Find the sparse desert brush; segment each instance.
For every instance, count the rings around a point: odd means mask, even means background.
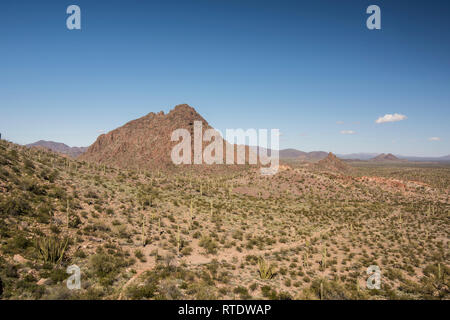
[[[368,167],[360,166],[349,177],[310,171],[300,166],[267,179],[247,169],[235,174],[226,173],[216,175],[178,172],[172,173],[150,170],[127,170],[66,159],[56,154],[38,153],[0,141],[0,274],[4,287],[3,298],[31,298],[153,299],[248,298],[245,289],[251,297],[270,299],[289,299],[293,297],[307,299],[448,299],[448,268],[449,210],[447,180],[450,175],[450,168]],[[74,240],[66,250],[67,260],[42,265],[43,259],[34,246],[34,240],[51,236],[62,238],[69,237]],[[83,268],[83,289],[74,296],[56,289],[63,276],[63,265],[70,260]],[[429,181],[433,186],[412,187],[405,192],[389,184],[389,176],[409,177],[419,172],[417,181]],[[365,271],[370,264],[378,264],[382,273],[382,290],[368,290],[361,285],[367,278]],[[360,176],[378,176],[388,179],[365,181]],[[26,266],[34,276],[28,277],[20,270]],[[275,262],[279,276],[274,277],[275,270],[268,262]],[[45,281],[46,293],[35,283]],[[152,273],[153,280],[145,278],[146,270]],[[141,247],[143,235],[150,241]],[[56,179],[50,177],[54,170],[58,172]]]
[[[124,257],[116,254],[115,255],[109,254],[103,250],[99,250],[97,254],[91,256],[89,262],[90,270],[99,280],[101,284],[107,286],[112,285],[115,278],[122,268],[128,265],[129,263]]]
[[[138,250],[135,250],[134,254],[136,258],[138,258],[141,262],[145,262],[146,260],[144,255],[140,249],[136,249]]]
[[[13,196],[13,197],[5,199],[0,203],[0,212],[4,215],[10,215],[14,216],[23,215],[30,215],[32,212],[32,208],[30,204],[28,199],[27,199],[23,196]]]
[[[348,300],[353,298],[352,293],[348,291],[343,284],[337,281],[328,280],[324,279],[316,279],[311,283],[310,287],[302,292],[303,298],[308,299],[333,300]]]
[[[217,253],[217,249],[218,247],[216,241],[212,238],[208,236],[202,236],[199,242],[199,246],[204,248],[208,254],[215,254]]]

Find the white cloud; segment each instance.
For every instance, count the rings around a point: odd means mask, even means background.
[[[356,134],[356,132],[352,130],[343,130],[339,132],[342,134],[347,135],[351,135]]]
[[[407,119],[407,117],[408,116],[396,113],[394,114],[386,114],[382,117],[380,117],[375,121],[377,124],[389,122],[394,122],[401,121]]]
[[[98,135],[99,134],[101,134],[105,133],[105,130],[99,129],[101,130],[97,130]]]
[[[442,139],[439,137],[431,137],[427,140],[432,141],[439,141]]]

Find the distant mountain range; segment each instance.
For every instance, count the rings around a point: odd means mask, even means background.
[[[379,162],[393,162],[404,161],[408,161],[406,160],[402,160],[390,153],[388,154],[382,153],[371,159],[368,161]]]
[[[366,161],[371,160],[380,162],[381,161],[398,161],[402,160],[415,161],[424,161],[445,162],[450,161],[450,155],[445,156],[441,157],[424,157],[406,156],[389,154],[369,153],[354,153],[350,154],[336,154],[337,157],[343,160],[359,160]],[[326,158],[329,153],[324,151],[318,151],[306,152],[291,148],[287,149],[283,149],[279,150],[279,155],[280,159],[293,159],[300,160],[308,162],[315,162]],[[268,155],[270,155],[272,150],[254,146],[250,147],[255,153],[258,149],[262,151],[267,150]]]
[[[343,160],[358,160],[365,161],[369,160],[376,161],[395,161],[404,160],[422,162],[450,162],[450,155],[439,157],[421,157],[386,154],[370,153],[353,153],[351,154],[337,154],[337,157]],[[40,147],[52,150],[52,151],[67,155],[71,157],[77,157],[86,152],[89,147],[71,147],[63,143],[42,140],[26,145],[28,147]],[[279,150],[280,159],[294,159],[309,162],[316,162],[326,158],[328,156],[328,152],[322,151],[318,151],[306,152],[291,148]],[[249,148],[255,153],[258,149],[261,151],[267,150],[268,155],[271,155],[271,150],[260,147],[253,147],[255,146]]]
[[[450,161],[450,155],[439,157],[424,157],[406,156],[398,155],[396,156],[400,159],[405,159],[411,161],[433,161],[446,162]]]
[[[25,145],[28,147],[39,147],[43,148],[48,149],[55,152],[67,155],[71,157],[76,157],[84,153],[89,148],[85,147],[71,147],[63,143],[56,142],[50,141],[41,140],[34,143]]]
[[[194,120],[202,121],[205,129],[210,127],[206,121],[191,107],[187,105],[179,105],[165,116],[163,112],[157,114],[151,113],[139,119],[131,121],[122,127],[112,131],[108,134],[100,135],[95,143],[89,147],[70,147],[63,143],[41,140],[25,146],[30,147],[40,147],[73,157],[81,156],[85,160],[92,160],[125,166],[129,164],[139,164],[145,166],[151,163],[168,162],[171,148],[170,133],[177,128],[185,128],[192,131],[192,125]],[[372,153],[353,153],[351,154],[336,154],[338,158],[344,160],[355,160],[380,162],[387,161],[413,161],[450,162],[450,155],[439,157],[420,157]],[[329,156],[329,152],[321,151],[304,152],[293,148],[279,150],[279,159],[291,159],[308,162],[316,162],[325,159]],[[260,147],[250,146],[250,150],[254,152],[266,152],[270,157],[272,150]],[[160,141],[156,145],[155,141]]]
[[[308,162],[315,162],[326,158],[329,153],[322,151],[318,151],[306,152],[294,149],[283,149],[279,151],[279,155],[280,159],[295,159]],[[267,152],[267,155],[271,155],[272,150],[260,147],[253,146],[249,148],[254,152]]]

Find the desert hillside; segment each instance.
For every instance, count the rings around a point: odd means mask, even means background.
[[[403,178],[395,179],[364,175],[362,170],[354,174],[287,167],[274,176],[262,177],[254,167],[244,171],[210,175],[189,171],[170,173],[157,170],[143,170],[121,169],[93,162],[69,159],[48,151],[24,147],[0,140],[0,277],[3,289],[1,299],[250,299],[425,299],[448,298],[449,278],[449,168],[432,168],[422,176],[413,175],[407,170]],[[369,290],[365,287],[367,266],[377,264],[383,273],[381,290]],[[81,290],[68,290],[65,284],[67,278],[66,267],[76,264],[81,270]],[[98,140],[119,139],[124,133],[117,133]],[[99,143],[90,150],[90,154],[103,146]]]
[[[87,149],[87,147],[71,147],[63,143],[60,143],[51,141],[39,140],[37,142],[25,145],[28,147],[42,148],[46,149],[63,154],[67,155],[74,158],[84,153]]]

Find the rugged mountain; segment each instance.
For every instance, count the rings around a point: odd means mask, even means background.
[[[328,153],[329,152],[319,151],[306,152],[291,148],[287,149],[283,149],[279,150],[279,159],[293,159],[308,162],[316,162],[327,157]],[[260,147],[250,147],[252,151],[256,152],[260,152],[265,151],[269,156],[273,150]]]
[[[317,162],[318,163],[311,164],[312,167],[316,169],[325,171],[342,172],[347,172],[351,170],[351,167],[347,164],[345,163],[337,157],[332,152],[328,153],[327,157]]]
[[[186,104],[177,105],[177,106],[168,113],[160,112],[156,114],[152,112],[145,116],[129,122],[122,126],[106,134],[100,135],[97,139],[80,158],[82,160],[92,161],[124,168],[142,169],[163,168],[170,168],[174,166],[171,157],[171,153],[174,146],[180,143],[181,140],[177,141],[171,141],[172,133],[178,129],[184,129],[188,130],[191,136],[191,148],[192,152],[191,159],[193,163],[194,155],[194,121],[201,121],[202,125],[202,137],[206,129],[213,129],[204,118],[193,108]],[[221,138],[224,146],[224,150],[223,154],[225,159],[225,150],[226,142]],[[208,144],[211,142],[203,142],[203,151]],[[247,154],[246,158],[248,161],[248,146],[246,149]]]
[[[313,152],[308,152],[303,155],[299,156],[297,159],[302,161],[311,162],[316,162],[325,159],[328,155],[329,153],[322,151],[311,151]]]
[[[56,142],[50,141],[41,140],[34,143],[25,145],[28,147],[39,147],[51,150],[51,151],[67,155],[71,157],[76,157],[84,153],[89,148],[85,147],[71,147],[63,143]]]
[[[370,161],[377,162],[381,162],[398,161],[403,161],[401,160],[392,154],[391,153],[385,154],[383,153],[371,159],[370,160]]]
[[[284,150],[280,150],[279,155],[281,159],[289,159],[298,158],[307,154],[308,153],[299,150],[293,149],[282,149]]]
[[[370,160],[380,154],[377,153],[353,153],[349,154],[340,154],[336,155],[341,159],[348,160]]]
[[[279,158],[282,159],[295,159],[308,153],[299,150],[293,149],[281,149],[283,150],[279,150]],[[272,149],[265,148],[261,147],[251,146],[250,148],[253,152],[258,153],[264,152],[265,153],[270,156],[272,153]]]

